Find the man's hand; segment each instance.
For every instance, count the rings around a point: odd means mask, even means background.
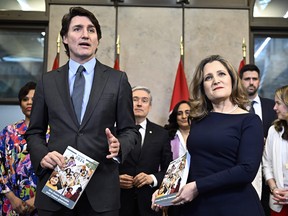
[[[120,188],[125,189],[129,189],[133,188],[133,176],[127,175],[128,174],[124,174],[119,176],[120,182]]]
[[[105,130],[105,132],[106,134],[109,147],[109,149],[110,155],[107,155],[106,158],[109,159],[114,158],[114,157],[118,156],[118,155],[120,148],[120,144],[118,140],[111,132],[107,127]]]
[[[153,183],[153,178],[149,175],[142,172],[140,173],[134,177],[133,183],[135,187],[139,188],[145,185],[149,185]]]
[[[57,165],[62,169],[65,163],[63,155],[55,151],[51,152],[50,152],[41,160],[40,164],[43,169],[54,169]]]

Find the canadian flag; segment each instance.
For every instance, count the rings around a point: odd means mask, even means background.
[[[242,68],[246,63],[245,58],[243,58],[240,62],[238,70],[238,73],[240,73],[240,71]]]
[[[58,68],[59,68],[59,62],[60,56],[59,58],[59,53],[57,53],[55,58],[54,61],[53,65],[52,70],[54,70]]]
[[[120,70],[119,59],[119,55],[118,53],[114,64],[114,69],[119,70]]]
[[[173,91],[170,105],[170,109],[169,111],[171,112],[176,104],[182,100],[189,100],[189,91],[185,74],[183,66],[182,58],[181,57],[178,66],[176,77],[175,79]]]

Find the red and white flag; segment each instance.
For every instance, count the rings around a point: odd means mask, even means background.
[[[240,72],[240,71],[242,68],[246,63],[246,61],[244,57],[240,62],[238,70],[238,75]]]
[[[175,79],[173,91],[171,100],[170,107],[169,111],[171,112],[176,104],[182,100],[189,100],[189,91],[185,74],[183,66],[182,58],[181,57],[178,66],[176,77]]]
[[[54,70],[58,68],[59,68],[59,61],[60,57],[59,53],[57,53],[55,58],[54,61],[53,65],[52,70]]]
[[[116,44],[116,56],[114,65],[114,69],[121,71],[120,70],[120,37],[118,34]]]
[[[60,48],[61,38],[60,34],[58,34],[57,41],[57,53],[54,60],[52,68],[52,70],[54,70],[58,68],[59,68],[60,58]]]
[[[246,49],[245,38],[243,38],[242,47],[242,54],[243,56],[241,61],[240,62],[238,69],[238,73],[239,75],[240,71],[242,68],[246,63]]]
[[[114,69],[119,70],[120,70],[119,59],[119,54],[117,54],[116,57],[114,65]]]

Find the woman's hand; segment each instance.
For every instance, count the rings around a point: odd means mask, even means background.
[[[26,210],[26,215],[28,212],[28,214],[32,213],[35,209],[34,203],[35,199],[35,196],[31,198],[27,200],[26,200],[25,204],[26,202],[26,208],[25,206]]]
[[[272,193],[273,195],[273,197],[272,198],[277,202],[273,203],[276,204],[287,205],[288,203],[288,189],[281,189],[277,188],[275,189],[274,189]]]
[[[182,187],[178,193],[177,192],[176,198],[171,202],[175,205],[179,205],[184,204],[188,202],[190,202],[197,197],[198,193],[198,189],[197,188],[195,180],[194,182],[189,183]]]
[[[27,209],[26,204],[26,203],[21,200],[21,199],[16,196],[15,195],[11,190],[10,192],[9,192],[5,194],[6,196],[9,200],[11,204],[13,210],[17,212],[19,214],[25,214]]]
[[[155,204],[155,201],[156,197],[158,194],[159,189],[158,189],[153,193],[151,201],[152,205],[151,203],[151,209],[157,212],[161,209],[163,208],[163,207],[157,204]]]

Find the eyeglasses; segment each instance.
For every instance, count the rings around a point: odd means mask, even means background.
[[[147,97],[135,97],[137,96],[133,97],[133,102],[139,102],[140,101],[144,104],[150,103],[150,99]]]

